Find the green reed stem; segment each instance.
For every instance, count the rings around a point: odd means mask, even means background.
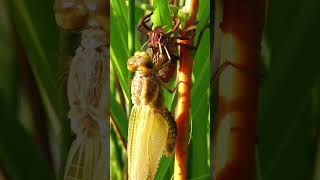
[[[135,51],[134,43],[135,41],[135,0],[129,0],[129,25],[128,30],[129,28],[128,37],[128,47],[130,55],[133,55]]]

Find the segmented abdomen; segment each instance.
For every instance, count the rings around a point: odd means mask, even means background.
[[[166,108],[163,109],[164,113],[164,118],[166,121],[168,125],[168,135],[166,143],[165,153],[167,156],[171,156],[173,154],[176,142],[177,130],[177,126],[175,120],[170,111]]]

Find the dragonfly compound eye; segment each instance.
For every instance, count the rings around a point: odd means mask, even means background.
[[[137,71],[141,71],[145,72],[149,71],[153,68],[153,64],[151,59],[149,55],[145,52],[141,52],[139,51],[135,53],[133,57],[129,58],[128,63],[127,61],[127,66],[128,70],[133,72]]]
[[[136,59],[134,55],[133,57],[129,58],[127,62],[127,68],[129,71],[134,72],[136,71],[138,66],[136,60]]]

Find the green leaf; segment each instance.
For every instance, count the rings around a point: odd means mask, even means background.
[[[59,134],[63,128],[65,113],[63,103],[62,95],[59,93],[57,75],[57,70],[58,50],[58,34],[59,32],[55,23],[53,11],[50,6],[47,5],[47,2],[33,3],[26,1],[13,0],[11,3],[15,26],[19,29],[18,33],[26,50],[27,55],[43,99],[46,105],[47,111],[51,113],[51,123],[56,134]]]
[[[3,94],[4,99],[5,98],[12,99],[16,96],[15,91],[13,91],[15,84],[16,79],[13,73],[13,68],[15,67],[16,63],[14,60],[13,40],[12,33],[12,24],[10,21],[8,12],[7,7],[8,9],[7,4],[5,0],[0,0],[0,34],[2,34],[0,44],[0,64],[1,62],[0,71],[0,94]]]
[[[109,96],[110,102],[110,110],[111,114],[118,126],[120,130],[121,135],[123,136],[126,141],[127,141],[128,131],[128,120],[126,116],[125,112],[122,108],[120,104],[116,101],[115,96],[114,94],[110,93],[110,98]]]
[[[8,102],[4,98],[1,93],[0,98],[0,111],[2,118],[2,122],[0,133],[0,161],[5,168],[6,173],[9,175],[10,179],[19,180],[23,180],[27,177],[28,179],[41,180],[45,179],[50,180],[54,180],[55,178],[48,161],[46,161],[42,154],[33,143],[23,127],[21,125],[17,118],[17,109]],[[15,100],[12,98],[11,102]]]
[[[159,166],[157,170],[157,172],[155,176],[155,180],[163,180],[165,178],[166,174],[169,169],[170,165],[174,162],[174,158],[172,157],[167,157],[163,156],[160,161]]]
[[[320,36],[317,35],[320,29],[317,19],[320,15],[320,10],[319,1],[313,0],[304,1],[296,0],[294,1],[270,1],[268,21],[266,27],[272,54],[271,55],[272,62],[268,76],[261,89],[259,103],[258,140],[259,159],[261,163],[262,174],[262,179],[268,180],[293,179],[312,179],[314,166],[314,148],[313,123],[310,109],[311,105],[310,96],[315,83],[319,76],[320,58],[318,51],[318,44],[320,41]],[[294,4],[288,11],[293,14],[283,14],[280,7],[288,7],[287,3]],[[278,39],[275,37],[284,36]],[[302,2],[304,6],[299,6]]]
[[[210,177],[210,174],[206,174],[193,178],[189,179],[191,180],[206,180],[210,179],[211,175]]]
[[[1,116],[0,137],[0,160],[2,169],[8,177],[9,179],[18,180],[22,180],[27,178],[31,179],[40,180],[44,179],[53,180],[54,176],[53,172],[48,163],[37,148],[33,143],[18,119],[17,95],[17,88],[18,80],[16,74],[17,62],[14,55],[15,51],[14,49],[12,24],[9,17],[7,1],[0,0],[0,34],[5,35],[0,42],[0,112]]]
[[[171,15],[172,17],[177,15],[180,9],[180,8],[174,5],[170,4]]]
[[[127,14],[128,10],[127,6],[125,5],[123,1],[113,0],[109,2],[111,2],[111,9],[114,9],[110,13],[110,54],[114,69],[119,79],[126,101],[126,102],[130,102],[130,92],[129,85],[128,81],[129,75],[126,65],[127,61],[129,57],[128,46],[127,42],[128,22]]]
[[[70,142],[70,135],[68,127],[69,122],[67,119],[67,110],[65,102],[65,97],[63,89],[58,86],[62,83],[58,81],[58,68],[60,60],[58,57],[59,48],[58,44],[59,38],[59,31],[55,21],[53,9],[53,1],[40,1],[36,3],[33,1],[27,1],[14,0],[9,1],[14,24],[17,30],[18,35],[22,42],[24,48],[25,48],[29,63],[35,78],[48,116],[50,121],[49,127],[51,128],[54,136],[57,137],[59,144],[60,162],[65,162],[66,157],[68,152],[67,148]]]
[[[200,34],[206,27],[210,22],[209,23],[210,17],[210,1],[208,0],[201,0],[203,1],[199,1],[199,7],[197,15],[197,20],[198,22],[196,30],[195,42],[197,42]]]
[[[168,28],[164,30],[166,31],[172,28],[172,21],[170,9],[169,2],[168,0],[155,0],[153,1],[154,7],[154,11],[152,17],[151,16],[152,20],[154,26],[152,27],[163,26],[163,27],[165,26]]]
[[[190,17],[190,13],[184,8],[181,9],[180,8],[177,14],[177,15],[181,22],[180,27],[180,29],[183,29],[185,27],[186,23]]]
[[[209,98],[210,76],[210,48],[206,48],[210,42],[210,31],[206,29],[203,39],[195,56],[194,64],[193,73],[194,80],[191,92],[191,119],[192,126],[191,141],[189,146],[188,171],[189,172],[188,177],[193,178],[201,176],[209,173],[208,154],[209,148],[208,150],[207,137],[208,139],[207,133],[202,133],[207,129],[209,118]]]

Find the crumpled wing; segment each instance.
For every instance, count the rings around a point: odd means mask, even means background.
[[[168,133],[168,127],[164,118],[162,114],[158,113],[148,106],[135,106],[132,111],[129,124],[128,161],[128,168],[129,180],[138,180],[153,179],[155,175],[161,157],[165,146]]]
[[[107,161],[105,157],[107,152],[107,141],[99,136],[90,137],[86,137],[80,134],[72,144],[69,153],[67,161],[65,168],[64,180],[105,180],[107,177]]]
[[[100,145],[98,146],[99,148],[97,151],[99,152],[99,156],[95,164],[93,178],[93,180],[107,180],[109,176],[109,171],[108,167],[109,163],[109,159],[108,154],[109,156],[108,146],[109,142],[107,137],[103,138],[100,138]],[[97,147],[96,145],[95,147]]]

